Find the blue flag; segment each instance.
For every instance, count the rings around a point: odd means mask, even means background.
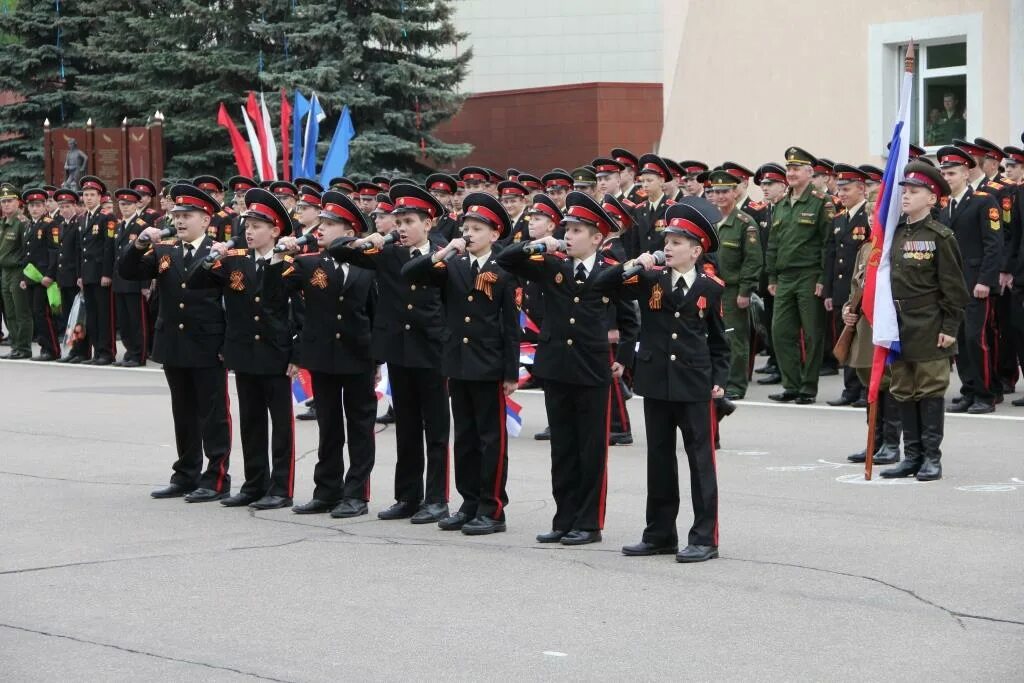
[[[302,177],[302,161],[304,146],[304,131],[303,120],[309,111],[310,103],[297,89],[294,95],[292,118],[292,146],[293,146],[291,163],[292,167],[292,178]]]
[[[309,106],[309,111],[306,120],[304,135],[303,139],[302,170],[301,176],[309,178],[316,178],[316,149],[319,136],[319,123],[327,117],[321,107],[316,94],[313,93]]]
[[[346,105],[343,110],[325,159],[320,178],[320,183],[326,187],[331,179],[343,175],[349,156],[349,143],[355,135],[355,131],[349,110]]]

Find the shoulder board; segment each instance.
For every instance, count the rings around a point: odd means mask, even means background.
[[[703,274],[703,276],[712,281],[725,288],[725,282],[716,275],[712,273],[705,271]]]
[[[433,264],[433,268],[440,269],[446,269],[447,265],[444,260],[439,260]]]
[[[662,272],[666,270],[666,266],[653,266],[651,270],[657,272]]]
[[[628,199],[627,197],[623,196],[619,201],[624,207],[629,208],[636,208],[636,204]]]
[[[246,248],[236,249],[228,250],[226,253],[227,256],[243,256],[247,255],[248,251]]]
[[[288,265],[282,272],[282,277],[286,277],[290,275],[294,272],[294,268],[292,265]]]
[[[101,208],[99,213],[105,215],[112,215],[112,211],[109,210],[104,208]]]
[[[534,254],[529,257],[531,261],[543,261],[544,259],[543,254],[539,253],[538,254]]]
[[[162,240],[157,244],[165,246],[173,246],[177,245],[178,241],[174,238]]]
[[[157,211],[150,207],[151,208],[146,208],[144,211],[145,214],[150,215],[154,215],[158,213]]]
[[[281,259],[287,263],[291,263],[295,261],[294,260],[292,256],[286,254]]]
[[[811,192],[813,196],[819,199],[825,199],[826,197],[825,193],[822,192],[816,188],[812,188]]]
[[[457,220],[457,213],[453,211],[448,213],[448,217],[452,220]]]
[[[235,215],[237,212],[230,206],[225,205],[222,209],[225,214],[229,216]]]
[[[141,218],[137,218],[135,222],[136,224],[141,225],[145,225],[146,223]]]
[[[678,203],[674,200],[672,199],[668,199],[664,202],[666,206],[670,206],[675,204]]]
[[[751,217],[743,211],[739,211],[737,215],[742,222],[750,224],[754,222],[752,217]]]
[[[1001,189],[1005,186],[1002,183],[995,180],[990,180],[988,184],[993,188],[997,190]]]
[[[295,258],[303,258],[318,257],[322,255],[320,251],[316,252],[300,253],[295,255]],[[291,259],[293,257],[287,256],[286,258]]]
[[[216,215],[220,217],[227,217],[228,214],[222,209],[223,210],[218,211]]]
[[[614,266],[619,264],[620,263],[616,260],[610,257],[605,256],[607,257],[603,257],[603,262],[607,265]]]
[[[760,201],[750,201],[748,207],[756,210],[761,210],[763,209],[768,205],[764,202]]]
[[[954,237],[955,234],[952,229],[948,227],[936,220],[930,219],[923,224],[934,232],[944,237]]]
[[[981,197],[991,196],[986,192],[980,189],[973,192],[974,196],[983,196]]]

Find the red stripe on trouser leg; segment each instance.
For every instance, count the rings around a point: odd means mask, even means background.
[[[615,408],[618,412],[617,417],[624,432],[631,432],[631,427],[628,414],[625,407],[624,400],[621,388],[621,381],[613,377],[611,386],[614,393],[615,401]],[[610,347],[609,352],[610,362],[615,363],[614,352]]]
[[[499,405],[499,448],[498,459],[493,490],[493,494],[496,505],[494,520],[500,520],[503,512],[502,489],[502,481],[504,473],[504,465],[507,449],[506,398],[503,383],[498,381]]]
[[[981,327],[979,343],[982,354],[982,378],[984,389],[987,391],[991,389],[990,363],[991,363],[989,347],[987,341],[987,327],[991,312],[990,298],[985,298],[985,313],[984,322]]]
[[[142,343],[140,355],[142,364],[146,364],[148,357],[148,316],[147,307],[148,301],[145,296],[140,296],[140,312]]]
[[[296,457],[295,456],[295,424],[294,409],[292,406],[290,410],[291,436],[290,461],[289,468],[288,489],[287,497],[293,497],[295,470]]]
[[[218,469],[218,474],[216,484],[216,492],[222,492],[224,478],[225,478],[229,464],[230,453],[233,436],[233,425],[231,413],[229,388],[228,381],[228,373],[225,369],[224,373],[225,393],[225,407],[228,426],[228,445],[227,452],[222,460]]]
[[[59,358],[61,355],[61,351],[54,326],[48,302],[44,303],[44,317],[46,321],[48,331],[51,344],[56,356]]]
[[[717,480],[717,461],[714,435],[718,428],[718,422],[716,418],[716,409],[714,399],[710,403],[710,420],[712,437],[710,447],[712,459],[712,466]],[[719,525],[717,505],[717,495],[716,498],[716,508],[714,511],[715,521],[713,533],[713,545],[717,547],[719,543]]]
[[[111,286],[107,288],[109,293],[110,327],[110,353],[112,357],[116,359],[116,308],[113,287]]]
[[[608,474],[607,470],[608,464],[609,442],[611,415],[611,390],[609,386],[607,402],[606,417],[603,440],[604,456],[604,463],[602,477],[601,490],[599,504],[599,514],[598,523],[599,529],[603,529],[605,520]]]

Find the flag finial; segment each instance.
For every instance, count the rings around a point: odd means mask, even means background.
[[[904,61],[905,69],[907,73],[914,73],[915,57],[914,44],[912,38],[911,41],[908,45]]]

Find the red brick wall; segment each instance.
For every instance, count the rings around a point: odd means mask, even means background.
[[[653,150],[660,137],[662,128],[662,84],[632,83],[586,83],[573,85],[486,93],[470,96],[456,115],[436,129],[437,136],[448,142],[468,142],[474,145],[474,151],[455,165],[484,165],[502,173],[509,167],[539,174],[557,166],[569,169],[588,163],[597,156],[606,155],[612,147],[622,146],[638,154]]]

